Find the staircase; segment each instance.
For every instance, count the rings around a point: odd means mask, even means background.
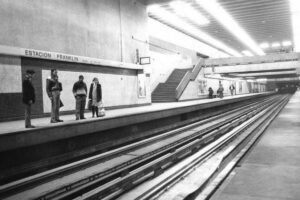
[[[168,79],[165,83],[160,83],[152,93],[152,102],[173,102],[177,101],[176,96],[176,89],[179,84],[187,72],[188,71],[192,69],[175,69],[171,74]]]

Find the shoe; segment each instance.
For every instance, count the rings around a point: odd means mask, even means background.
[[[76,118],[76,120],[79,120],[79,118]]]
[[[37,128],[35,126],[31,125],[27,126],[24,127],[26,128]]]
[[[82,118],[80,119],[87,119],[84,117]]]
[[[63,122],[63,120],[58,119],[57,122]]]
[[[59,121],[51,120],[50,123],[57,123]]]

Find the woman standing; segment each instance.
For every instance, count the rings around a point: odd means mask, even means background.
[[[100,86],[98,78],[94,78],[92,84],[90,85],[89,96],[89,101],[91,101],[92,109],[92,117],[94,117],[96,112],[96,116],[99,117],[98,111],[98,107],[101,102],[102,98],[102,93],[101,84]]]

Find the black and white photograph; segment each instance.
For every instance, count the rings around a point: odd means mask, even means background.
[[[300,0],[0,0],[0,200],[213,200],[300,200]]]

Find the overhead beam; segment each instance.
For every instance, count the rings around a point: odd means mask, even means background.
[[[300,81],[299,77],[295,77],[293,78],[281,78],[267,79],[267,82],[299,82]]]
[[[144,0],[145,1],[146,5],[159,4],[166,4],[172,1],[173,0]],[[139,0],[139,1],[143,1],[143,0]]]
[[[291,70],[296,69],[298,75],[299,73],[300,75],[300,61],[288,61],[284,62],[266,63],[255,64],[241,65],[227,66],[209,67],[205,67],[204,70],[204,74],[208,75],[209,74],[220,74],[239,73],[243,73],[256,72],[268,70],[268,71],[277,70]]]
[[[247,73],[237,74],[239,73],[232,74],[234,73],[229,74],[230,76],[243,77],[247,77],[252,76],[250,77],[265,76],[276,76],[280,75],[282,76],[291,75],[295,75],[295,76],[297,75],[297,71],[295,70],[291,71],[283,71],[277,72],[279,71],[273,72],[269,72],[253,73]]]

